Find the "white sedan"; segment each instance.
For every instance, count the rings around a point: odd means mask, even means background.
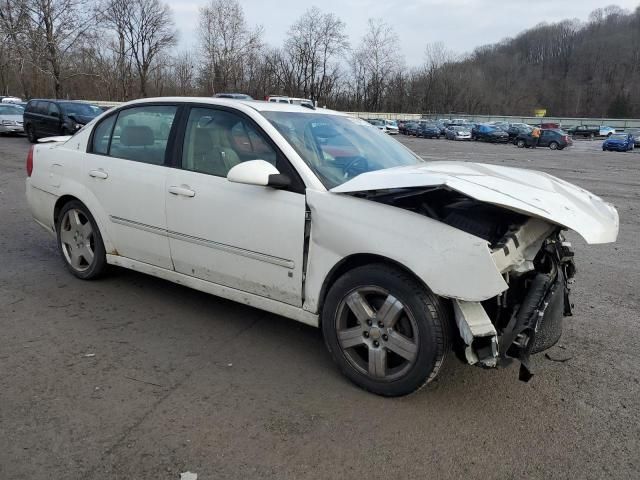
[[[83,279],[96,278],[110,264],[136,270],[322,328],[326,344],[341,371],[360,387],[391,397],[412,392],[434,379],[455,342],[464,350],[468,364],[492,367],[516,358],[521,362],[521,380],[530,378],[529,355],[551,347],[561,335],[563,316],[570,314],[569,285],[574,275],[573,254],[561,231],[574,230],[589,243],[615,242],[618,231],[618,211],[595,195],[552,176],[528,170],[461,162],[426,162],[372,125],[341,113],[286,104],[206,98],[158,98],[130,102],[103,114],[70,137],[54,137],[34,146],[27,157],[26,195],[34,220],[55,236],[62,257],[71,274]]]
[[[11,134],[24,133],[23,122],[23,115],[24,111],[21,107],[7,103],[3,104],[0,104],[0,134],[4,133]]]

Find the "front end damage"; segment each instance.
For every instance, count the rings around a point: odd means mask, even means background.
[[[427,188],[369,192],[360,196],[422,214],[485,240],[495,264],[508,288],[496,296],[482,301],[470,301],[452,298],[453,309],[457,327],[464,342],[465,357],[469,364],[487,367],[495,367],[509,364],[515,359],[521,363],[520,380],[527,381],[532,377],[529,356],[554,346],[561,336],[563,317],[571,315],[570,289],[575,273],[572,248],[562,235],[563,228],[550,222],[475,200],[464,195],[439,188]]]
[[[383,250],[390,257],[411,268],[435,294],[451,300],[458,328],[465,345],[465,357],[470,364],[493,367],[518,359],[521,363],[520,379],[527,381],[530,377],[529,356],[555,345],[561,335],[563,316],[571,315],[569,288],[575,273],[572,249],[561,234],[565,230],[573,230],[590,245],[616,241],[620,218],[615,207],[588,191],[546,173],[509,167],[465,162],[423,162],[412,166],[391,168],[364,173],[332,189],[333,193],[344,194],[405,210],[430,219],[450,229],[445,231],[428,222],[430,230],[426,231],[417,225],[414,217],[398,216],[396,234],[407,241],[400,252]],[[388,235],[388,229],[378,229],[387,244],[397,245]],[[380,208],[376,213],[388,220],[392,213]],[[451,230],[465,234],[456,239]],[[488,254],[490,266],[483,262]],[[469,237],[478,241],[468,243]]]

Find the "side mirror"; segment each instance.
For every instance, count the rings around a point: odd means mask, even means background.
[[[290,180],[286,175],[280,174],[278,170],[271,164],[263,160],[251,160],[239,164],[230,169],[227,175],[227,180],[231,182],[252,185],[263,186],[267,186],[275,188],[284,188],[290,185]]]

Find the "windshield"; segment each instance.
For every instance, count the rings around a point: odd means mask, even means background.
[[[612,134],[610,138],[620,140],[627,140],[627,134]]]
[[[0,105],[0,115],[17,115],[22,116],[24,112],[24,110],[16,106],[2,105]]]
[[[64,111],[68,116],[69,114],[82,116],[93,117],[97,116],[98,114],[91,105],[82,103],[60,103]]]
[[[323,114],[266,111],[262,113],[286,139],[327,188],[330,189],[343,183],[362,173],[394,167],[418,164],[424,161],[395,140],[363,120],[351,117]]]

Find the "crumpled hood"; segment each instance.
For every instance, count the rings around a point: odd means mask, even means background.
[[[615,242],[619,227],[618,212],[614,207],[588,191],[546,173],[516,168],[467,162],[428,162],[412,166],[392,168],[364,173],[330,190],[335,193],[348,193],[399,188],[442,186],[483,202],[494,204],[515,211],[540,218],[575,231],[591,244]]]

